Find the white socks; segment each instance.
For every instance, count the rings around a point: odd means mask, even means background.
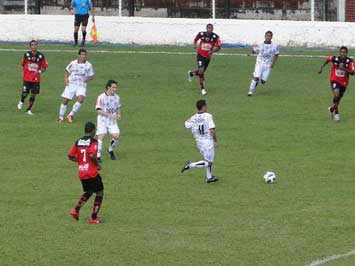
[[[60,107],[59,114],[59,118],[62,120],[64,120],[64,116],[67,109],[67,105],[61,104]]]
[[[209,164],[207,161],[201,160],[202,161],[194,162],[193,162],[189,164],[189,168],[206,168],[210,165]]]
[[[253,79],[250,85],[249,94],[253,94],[255,89],[258,84],[259,81],[256,81]]]
[[[98,146],[97,157],[100,158],[101,156],[101,154],[103,146],[103,141],[99,139],[98,142]]]
[[[72,116],[76,115],[74,114],[78,112],[81,106],[81,105],[82,104],[77,101],[73,106],[72,111],[70,113],[71,117]]]

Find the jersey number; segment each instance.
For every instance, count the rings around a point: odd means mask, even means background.
[[[83,155],[83,162],[84,162],[88,161],[86,159],[86,150],[84,149],[82,149],[80,150]]]
[[[198,129],[200,134],[200,135],[204,135],[205,134],[204,129],[204,125],[199,125]]]

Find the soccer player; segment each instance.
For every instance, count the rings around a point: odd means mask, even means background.
[[[21,110],[23,106],[25,100],[29,93],[31,93],[27,108],[26,113],[30,115],[34,115],[31,110],[33,106],[37,94],[39,94],[40,90],[41,73],[45,72],[48,66],[47,62],[44,55],[38,51],[38,42],[35,40],[30,40],[30,46],[31,50],[26,52],[23,57],[22,62],[23,89],[22,90],[21,98],[18,104],[18,109]]]
[[[207,113],[207,104],[205,100],[198,100],[196,105],[198,112],[189,119],[185,121],[185,126],[187,129],[191,129],[193,135],[196,141],[197,146],[200,152],[203,157],[203,160],[195,162],[187,162],[185,166],[181,169],[181,173],[191,168],[206,168],[206,182],[210,183],[218,181],[218,179],[212,175],[212,165],[214,160],[215,150],[218,146],[217,139],[215,131],[215,126],[212,115],[209,113]]]
[[[78,163],[78,174],[81,181],[84,193],[83,193],[75,207],[75,208],[70,211],[70,214],[74,219],[79,220],[79,212],[81,208],[89,199],[94,192],[96,195],[94,202],[93,209],[91,216],[88,223],[100,223],[100,218],[97,216],[101,206],[104,194],[104,187],[101,176],[98,171],[102,168],[101,167],[97,160],[96,153],[97,155],[97,140],[93,138],[95,131],[95,125],[88,121],[85,125],[85,136],[78,139],[72,147],[68,154],[68,158],[73,161]]]
[[[257,54],[257,57],[254,71],[248,94],[248,96],[252,96],[259,82],[263,84],[266,83],[271,71],[275,64],[278,59],[279,53],[279,48],[277,44],[272,43],[273,34],[270,30],[265,33],[265,41],[261,45],[253,47],[252,53]]]
[[[106,85],[106,89],[104,93],[100,94],[97,99],[96,107],[97,115],[97,130],[96,134],[98,137],[98,149],[97,156],[99,161],[101,162],[101,156],[103,145],[103,141],[106,134],[109,133],[111,136],[111,140],[110,145],[107,150],[112,160],[116,160],[114,149],[117,144],[119,140],[120,134],[120,130],[116,121],[121,119],[121,104],[119,95],[116,92],[118,87],[118,83],[114,80],[109,80]]]
[[[72,98],[76,96],[77,100],[73,106],[71,112],[67,116],[67,121],[72,124],[74,115],[78,112],[85,99],[86,95],[87,86],[87,82],[93,79],[95,74],[91,63],[87,59],[87,51],[84,49],[80,49],[78,53],[79,54],[79,58],[70,62],[66,69],[64,77],[65,84],[66,86],[62,95],[62,103],[60,107],[59,114],[58,123],[62,123],[67,109],[67,105]]]
[[[221,48],[221,42],[219,36],[213,32],[213,24],[207,24],[206,29],[207,31],[203,32],[199,32],[196,36],[194,40],[194,49],[197,49],[197,69],[192,71],[188,71],[188,80],[191,81],[193,76],[199,76],[199,81],[201,93],[203,95],[207,94],[205,86],[205,81],[204,74],[209,64],[212,54],[218,52]],[[197,47],[198,44],[198,49]]]
[[[88,20],[91,13],[92,19],[93,24],[95,20],[94,17],[93,5],[91,0],[72,0],[71,3],[70,9],[72,13],[75,13],[74,28],[74,46],[78,46],[78,32],[81,24],[82,35],[82,39],[81,46],[84,46],[87,32],[86,33],[86,28],[88,24]]]
[[[329,56],[325,61],[321,67],[318,73],[321,74],[323,69],[328,63],[332,63],[332,66],[330,74],[330,83],[333,94],[333,101],[332,105],[328,107],[329,115],[330,119],[334,118],[335,122],[340,120],[339,111],[339,107],[340,101],[344,94],[348,85],[349,81],[349,75],[354,75],[355,71],[354,61],[351,58],[347,57],[348,53],[348,47],[342,46],[339,50],[339,56]]]

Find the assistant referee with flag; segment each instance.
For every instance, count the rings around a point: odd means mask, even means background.
[[[74,46],[78,46],[78,32],[81,24],[82,34],[82,39],[81,46],[85,46],[86,32],[87,34],[86,29],[88,22],[89,17],[91,14],[92,18],[92,22],[94,23],[95,22],[94,17],[93,5],[91,1],[92,0],[72,0],[71,3],[71,7],[70,5],[71,12],[75,14],[74,27]]]

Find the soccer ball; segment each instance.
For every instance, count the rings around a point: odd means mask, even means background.
[[[276,182],[276,174],[274,172],[270,171],[267,171],[269,172],[265,172],[267,173],[263,176],[265,183],[269,183],[268,184]]]

